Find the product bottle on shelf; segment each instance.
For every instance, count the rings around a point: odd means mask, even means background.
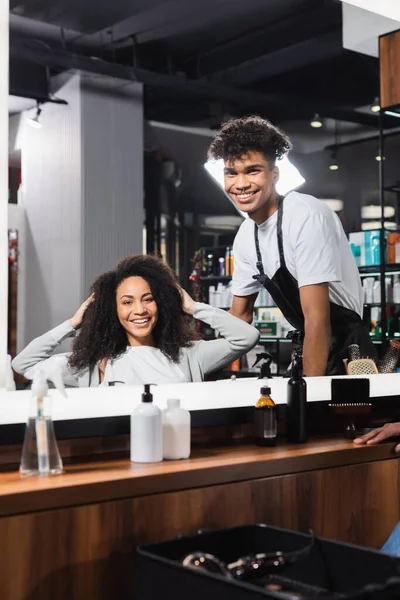
[[[225,259],[224,257],[220,257],[219,259],[218,257],[218,274],[219,276],[223,276],[226,274],[225,271]]]
[[[394,277],[393,294],[393,302],[397,304],[400,304],[400,286],[399,275],[395,275]]]
[[[229,245],[226,249],[225,254],[225,273],[227,276],[231,276],[230,267],[230,249]]]
[[[385,279],[385,288],[386,298],[386,302],[391,303],[393,302],[393,292],[392,279],[390,276],[386,276]]]
[[[209,286],[209,302],[210,306],[215,306],[215,298],[216,290],[215,286]]]
[[[373,297],[373,291],[375,280],[374,278],[370,277],[366,277],[363,281],[363,287],[365,291],[365,303],[367,304],[371,304],[374,302]]]
[[[374,282],[373,291],[373,303],[375,303],[379,304],[381,300],[381,283],[379,279],[378,279]]]
[[[209,252],[207,255],[207,275],[209,276],[213,276],[214,274],[214,256],[212,252]]]

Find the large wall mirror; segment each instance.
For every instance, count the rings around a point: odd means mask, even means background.
[[[379,84],[378,59],[366,50],[352,51],[343,48],[342,33],[351,29],[347,14],[335,0],[320,3],[312,1],[234,3],[227,14],[225,3],[205,0],[196,8],[182,0],[173,3],[156,0],[145,6],[123,2],[103,3],[93,11],[90,2],[59,7],[57,14],[49,10],[48,1],[26,2],[1,7],[2,46],[10,49],[9,76],[3,59],[1,65],[2,123],[2,176],[0,234],[3,257],[0,273],[0,387],[5,353],[16,356],[30,341],[71,317],[88,293],[91,281],[122,257],[133,253],[156,253],[171,265],[180,281],[195,299],[229,309],[233,239],[243,219],[222,190],[219,174],[206,167],[207,149],[220,125],[229,118],[258,112],[286,131],[295,146],[290,161],[304,181],[298,190],[316,196],[336,211],[347,234],[380,230],[379,162],[384,158],[387,180],[394,180],[385,200],[385,228],[394,231],[399,223],[397,168],[399,118],[388,115],[384,125],[393,135],[388,136],[386,157],[380,157],[378,145],[379,109]],[[258,298],[254,318],[262,332],[262,347],[272,355],[273,373],[285,375],[291,352],[285,338],[287,325],[266,293]],[[254,376],[252,356],[239,364],[232,365],[217,377]],[[364,315],[372,334],[381,318],[380,306],[370,306]],[[399,306],[390,315],[400,337]],[[201,333],[210,339],[215,334],[207,327]]]

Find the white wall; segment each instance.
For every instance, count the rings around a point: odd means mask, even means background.
[[[80,76],[71,76],[56,93],[68,102],[68,106],[46,104],[41,115],[42,129],[35,129],[26,124],[26,119],[22,119],[21,161],[22,171],[23,203],[26,213],[26,247],[27,251],[25,343],[69,317],[73,307],[78,306],[82,296],[80,272],[81,268],[81,215],[82,181],[80,86]],[[34,115],[36,111],[30,111],[30,116]]]

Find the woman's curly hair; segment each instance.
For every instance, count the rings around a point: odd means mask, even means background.
[[[232,119],[225,123],[223,125],[211,144],[208,151],[208,158],[211,160],[234,160],[239,158],[251,151],[261,152],[275,166],[275,161],[281,158],[292,149],[292,145],[287,135],[282,132],[279,128],[273,125],[267,120],[259,116],[248,116],[248,117]]]
[[[181,296],[175,274],[167,264],[155,256],[135,255],[121,260],[115,269],[99,276],[92,285],[91,291],[94,295],[94,300],[87,308],[79,334],[75,339],[69,363],[73,369],[79,371],[88,367],[92,368],[104,358],[116,358],[125,351],[128,343],[127,335],[117,316],[116,293],[119,286],[125,279],[134,276],[143,277],[149,285],[158,309],[158,319],[152,333],[155,346],[174,362],[178,361],[181,348],[190,346],[196,336],[190,325],[190,318],[183,312]]]

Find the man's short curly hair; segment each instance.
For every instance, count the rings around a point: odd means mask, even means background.
[[[225,161],[235,160],[252,151],[263,153],[266,158],[274,165],[276,160],[280,159],[291,150],[292,145],[287,135],[267,120],[257,115],[233,119],[223,124],[220,130],[211,144],[208,151],[208,158],[211,160],[217,160],[222,159]]]

